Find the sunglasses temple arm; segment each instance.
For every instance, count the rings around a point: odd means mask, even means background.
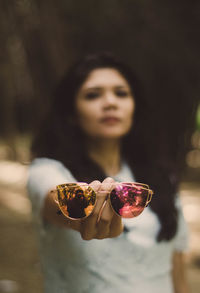
[[[149,194],[148,199],[146,205],[146,206],[151,202],[153,194],[153,191],[151,190],[149,190]]]

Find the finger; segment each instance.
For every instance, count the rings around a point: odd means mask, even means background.
[[[51,194],[52,200],[58,204],[58,200],[57,189],[53,189],[48,192]]]
[[[96,180],[94,181],[89,185],[92,187],[96,194],[96,203],[93,211],[93,215],[94,215],[98,214],[100,209],[101,209],[101,207],[103,204],[104,200],[103,196],[105,196],[105,193],[102,194],[102,196],[99,196],[99,195],[101,188],[102,183],[99,181]]]
[[[116,215],[111,206],[110,200],[109,197],[106,201],[106,204],[103,205],[101,210],[101,214],[99,220],[97,232],[97,238],[100,239],[108,237],[115,237],[119,235],[120,235],[123,230],[123,226],[122,221],[120,216]],[[106,180],[106,187],[109,188],[108,182],[111,184],[110,187],[113,188],[113,181],[109,179],[110,180]],[[119,182],[115,182],[115,186],[117,183]]]
[[[110,178],[112,177],[107,177],[101,184],[100,188],[97,192],[97,204],[94,211],[96,213],[101,213],[102,208],[104,208],[104,203],[107,199],[111,189],[113,188],[113,186],[115,183],[114,179]]]
[[[104,201],[103,197],[100,197],[97,201],[93,211],[91,215],[87,218],[83,220],[82,219],[81,226],[81,235],[84,240],[89,240],[94,239],[97,233],[97,220],[99,216],[99,212],[105,200]]]
[[[97,228],[96,224],[98,215],[99,214],[93,211],[93,213],[87,218],[82,220],[81,223],[81,227],[80,231],[82,239],[86,240],[90,240],[94,238],[96,236],[97,232]]]
[[[113,178],[109,177],[108,177],[104,179],[101,186],[101,190],[109,190],[112,186],[113,188],[114,183],[115,185],[115,180]]]
[[[82,221],[81,226],[81,235],[84,240],[90,240],[94,238],[98,235],[98,230],[97,223],[99,218],[101,214],[101,211],[104,206],[107,197],[112,186],[115,181],[112,178],[108,177],[101,183],[103,184],[99,184],[99,181],[95,181],[90,184],[91,187],[96,190],[97,198],[96,204],[94,208],[93,212],[89,217]],[[102,229],[101,227],[100,230]]]
[[[102,239],[108,237],[110,231],[110,227],[113,215],[113,211],[112,211],[108,200],[106,201],[105,201],[101,209],[102,210],[101,215],[97,222],[97,231],[96,238],[98,239]]]
[[[98,198],[101,197],[105,201],[107,201],[109,195],[111,190],[112,190],[115,185],[115,180],[113,178],[109,177],[107,177],[102,183],[100,191],[98,193]],[[101,209],[99,211],[99,215],[97,221],[98,223],[101,217],[101,215],[105,207],[105,204],[102,204]],[[110,207],[106,205],[107,207],[106,211],[107,210],[108,212],[108,207]],[[107,215],[106,213],[105,215]]]
[[[98,214],[102,203],[103,205],[103,199],[101,204],[101,202],[99,202],[96,198],[96,203],[93,211],[91,215],[87,218],[82,220],[81,225],[81,235],[84,240],[89,240],[93,239],[96,234],[96,223]],[[89,184],[92,189],[96,192],[96,196],[101,187],[101,182],[97,180],[95,180]]]
[[[68,219],[67,225],[68,227],[69,228],[80,232],[81,228],[81,220],[74,220]]]
[[[99,195],[104,201],[102,205],[100,211],[99,209],[99,214],[97,220],[97,233],[96,238],[98,239],[102,239],[107,237],[109,233],[110,228],[110,224],[113,216],[113,212],[110,206],[110,204],[108,198],[110,192],[115,184],[115,180],[110,177],[107,177],[102,183],[101,188],[99,192]]]
[[[111,222],[112,219],[114,215],[114,212],[110,204],[110,200],[108,198],[104,203],[101,209],[101,212],[100,219],[98,220],[106,222]]]
[[[122,218],[119,216],[115,214],[114,215],[111,222],[110,226],[110,230],[109,237],[116,237],[120,235],[123,231],[123,227]]]
[[[109,182],[115,182],[115,180],[111,177],[106,177],[102,182],[102,183]]]
[[[93,181],[88,185],[96,192],[98,192],[101,187],[101,182],[97,180]]]

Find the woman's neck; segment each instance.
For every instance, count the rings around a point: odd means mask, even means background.
[[[88,146],[89,153],[89,157],[99,165],[104,171],[108,176],[113,176],[115,175],[119,172],[121,165],[120,142],[119,140],[100,140],[102,141],[92,140],[94,141],[89,141]]]

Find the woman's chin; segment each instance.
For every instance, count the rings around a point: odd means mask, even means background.
[[[100,135],[96,136],[102,139],[108,140],[109,139],[118,139],[116,140],[120,139],[127,134],[127,132],[121,131],[107,131],[103,132],[98,134]]]

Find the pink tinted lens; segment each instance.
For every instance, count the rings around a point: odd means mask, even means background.
[[[110,198],[111,204],[115,212],[122,217],[127,218],[132,218],[137,216],[142,213],[146,205],[148,199],[149,191],[145,189],[138,185],[127,185],[119,184],[111,191]]]

